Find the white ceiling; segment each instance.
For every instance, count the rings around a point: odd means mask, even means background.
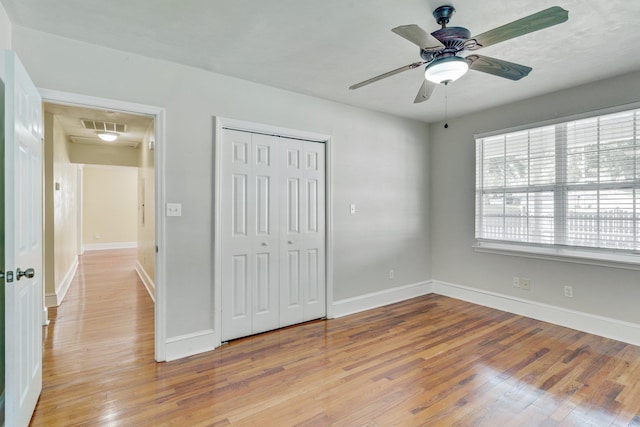
[[[449,115],[456,116],[585,83],[640,70],[640,56],[635,51],[640,44],[640,0],[456,0],[270,0],[69,0],[61,1],[31,0],[0,0],[14,24],[117,49],[177,62],[263,84],[428,122],[444,118],[444,87],[438,87],[429,102],[412,104],[422,80],[421,67],[353,91],[347,89],[350,85],[382,73],[419,60],[418,48],[389,30],[399,25],[416,24],[431,32],[439,28],[431,14],[438,5],[453,4],[457,10],[449,25],[466,27],[475,35],[557,4],[570,12],[568,22],[482,49],[478,53],[534,67],[529,76],[516,82],[473,71],[448,87]]]

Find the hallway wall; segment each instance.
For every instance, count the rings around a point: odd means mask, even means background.
[[[56,306],[60,304],[70,284],[78,262],[77,257],[79,252],[78,243],[78,166],[69,162],[69,145],[68,138],[57,119],[53,114],[45,112],[44,117],[45,132],[44,153],[44,244],[45,252],[44,256],[45,268],[45,302],[47,306]]]
[[[83,250],[135,247],[137,240],[136,220],[137,200],[137,168],[129,167],[105,166],[85,165],[83,169],[83,199],[82,203],[83,217]]]

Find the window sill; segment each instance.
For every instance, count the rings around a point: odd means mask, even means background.
[[[473,246],[474,251],[489,253],[540,259],[583,264],[635,270],[640,270],[640,255],[635,255],[612,252],[595,251],[566,247],[548,247],[481,241],[477,241]]]

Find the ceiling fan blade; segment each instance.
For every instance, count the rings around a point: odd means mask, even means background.
[[[466,57],[466,60],[470,63],[469,68],[478,71],[487,73],[512,80],[519,80],[522,78],[527,76],[532,69],[531,67],[526,66],[486,56],[482,56],[474,54]]]
[[[565,10],[558,6],[554,6],[536,13],[480,34],[470,39],[476,41],[477,45],[469,48],[471,50],[486,47],[500,42],[524,35],[536,31],[565,22],[568,18],[568,11]]]
[[[414,103],[420,103],[425,101],[429,99],[435,88],[435,84],[432,83],[425,79],[424,80],[418,92],[414,101]]]
[[[402,37],[415,44],[422,49],[427,50],[435,50],[443,48],[444,46],[441,42],[417,25],[412,24],[410,25],[404,25],[393,28],[392,31]]]
[[[351,90],[357,89],[359,88],[378,81],[383,79],[405,71],[413,69],[425,64],[425,61],[419,61],[396,69],[377,76],[361,82],[353,85],[348,88]]]

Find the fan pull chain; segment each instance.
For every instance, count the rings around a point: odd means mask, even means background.
[[[448,92],[447,94],[448,81],[446,81],[444,82],[445,88],[445,121],[444,128],[446,129],[449,127],[448,122]]]

